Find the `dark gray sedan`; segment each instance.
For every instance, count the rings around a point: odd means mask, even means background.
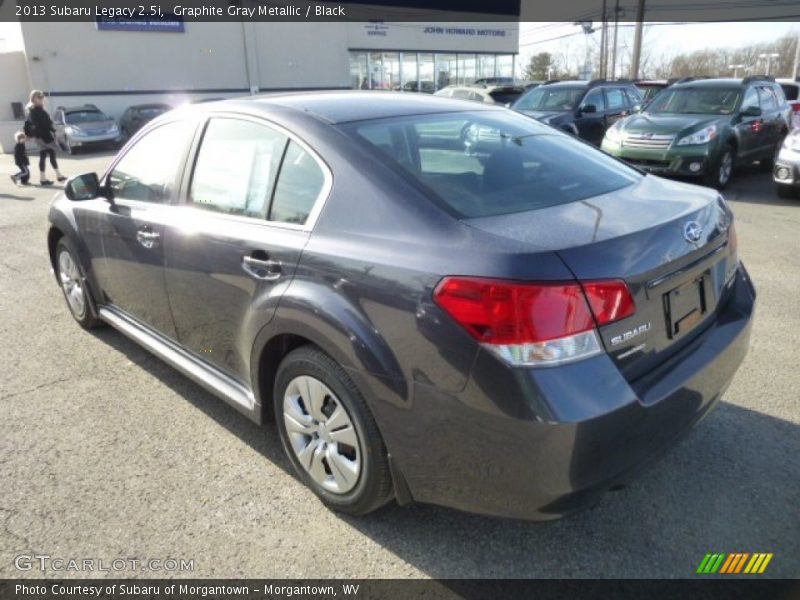
[[[720,400],[747,350],[756,293],[738,256],[732,213],[713,190],[645,175],[564,134],[505,108],[426,96],[377,92],[327,92],[281,95],[193,106],[168,113],[145,126],[122,150],[105,173],[77,176],[53,202],[47,239],[54,272],[74,317],[85,329],[107,322],[222,398],[258,424],[274,417],[287,453],[302,480],[332,508],[364,515],[391,500],[429,502],[482,513],[543,520],[556,518],[596,501],[670,446]],[[477,140],[464,132],[488,132]]]

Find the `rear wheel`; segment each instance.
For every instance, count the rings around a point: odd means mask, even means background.
[[[69,239],[63,238],[57,243],[55,266],[56,274],[69,309],[74,319],[85,329],[93,329],[102,323],[92,315],[92,300],[87,288],[84,274],[76,258],[77,254]]]
[[[721,190],[726,187],[730,180],[733,173],[735,162],[735,150],[733,146],[729,144],[726,145],[717,161],[711,164],[704,178],[705,185]]]
[[[278,369],[274,391],[275,416],[283,446],[300,478],[332,509],[355,515],[367,514],[385,504],[391,497],[391,481],[386,450],[374,420],[359,391],[347,374],[330,356],[311,346],[305,346],[293,351],[284,358]]]

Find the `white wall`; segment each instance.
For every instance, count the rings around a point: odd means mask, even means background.
[[[0,109],[0,147],[5,152],[13,151],[14,141],[14,133],[22,129],[22,122],[14,120],[11,102],[21,102],[23,106],[27,103],[30,89],[25,56],[22,51],[0,53]]]

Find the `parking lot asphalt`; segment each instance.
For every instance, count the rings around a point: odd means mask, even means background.
[[[258,427],[111,328],[87,334],[74,323],[50,271],[45,242],[45,219],[53,189],[13,186],[6,175],[0,177],[0,560],[0,577],[41,577],[40,570],[19,571],[14,565],[17,555],[102,559],[106,564],[118,558],[194,560],[194,570],[166,575],[201,577],[425,577],[448,578],[691,577],[706,552],[774,552],[765,576],[800,578],[800,202],[776,197],[768,174],[742,170],[725,193],[737,217],[740,252],[760,293],[750,352],[720,406],[683,441],[627,488],[609,494],[594,508],[555,522],[539,524],[474,516],[432,506],[388,507],[366,518],[347,518],[329,511],[291,475],[273,425]],[[59,159],[66,174],[103,170],[111,156],[90,154]],[[163,572],[125,570],[120,572],[47,571],[45,576],[160,576]],[[0,155],[0,173],[13,172],[12,156]]]

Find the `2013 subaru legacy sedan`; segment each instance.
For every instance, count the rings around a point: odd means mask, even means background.
[[[756,292],[738,256],[732,212],[716,191],[646,175],[561,132],[505,108],[427,96],[384,92],[318,92],[283,94],[185,107],[153,120],[132,138],[103,175],[77,175],[52,202],[47,240],[53,269],[74,318],[86,329],[107,322],[259,423],[272,418],[298,476],[331,508],[364,515],[389,501],[434,503],[480,513],[538,520],[553,519],[595,502],[672,445],[720,400],[747,351]]]

